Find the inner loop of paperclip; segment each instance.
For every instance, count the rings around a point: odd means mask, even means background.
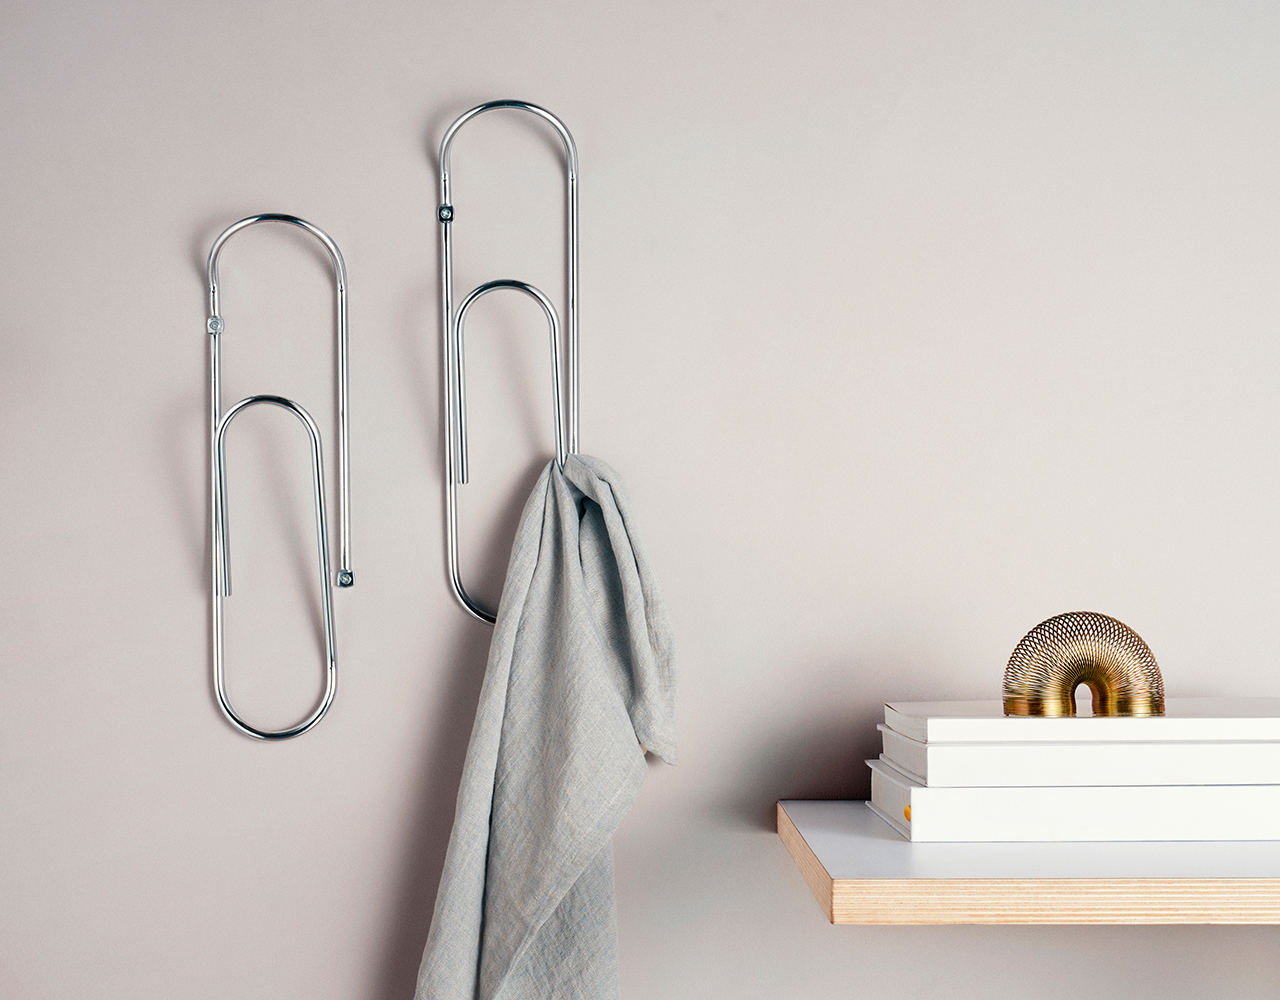
[[[451,406],[446,410],[447,436],[446,448],[447,478],[446,506],[448,567],[451,586],[458,600],[475,617],[493,625],[497,615],[482,607],[467,593],[460,576],[458,543],[457,485],[467,482],[467,432],[464,348],[465,318],[471,306],[486,294],[505,288],[524,293],[539,303],[548,322],[551,359],[556,464],[563,468],[568,453],[563,418],[563,399],[560,377],[560,330],[558,314],[547,296],[534,286],[518,280],[500,279],[479,285],[463,301],[458,310],[452,354],[455,362],[447,376],[451,387],[449,395],[456,403],[456,410]]]
[[[288,398],[272,395],[260,394],[244,398],[230,408],[219,422],[215,440],[215,455],[220,503],[216,513],[218,560],[225,575],[215,572],[214,673],[216,698],[225,716],[240,731],[254,738],[265,740],[281,740],[301,735],[314,727],[327,712],[333,701],[336,689],[336,660],[332,605],[332,583],[330,578],[323,485],[323,463],[320,433],[314,421],[304,408]],[[312,479],[325,643],[326,677],[325,691],[319,705],[300,723],[283,730],[264,730],[253,726],[240,717],[232,706],[226,691],[223,655],[223,601],[230,593],[229,558],[229,517],[227,503],[225,441],[228,428],[237,414],[255,404],[271,404],[292,412],[306,429],[310,440]]]
[[[466,398],[464,332],[465,317],[472,305],[485,295],[500,289],[510,289],[524,293],[535,300],[541,307],[548,323],[551,351],[555,446],[558,465],[563,467],[568,448],[566,442],[563,417],[564,403],[560,378],[560,327],[558,315],[551,301],[541,290],[525,282],[511,279],[500,279],[481,284],[467,296],[459,307],[456,324],[454,352],[456,364],[453,374],[455,396],[458,407],[455,440],[457,451],[457,482],[464,484],[468,482],[467,415]]]

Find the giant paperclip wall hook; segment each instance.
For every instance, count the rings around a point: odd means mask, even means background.
[[[497,616],[476,603],[467,593],[461,581],[458,554],[457,485],[468,482],[468,469],[463,340],[463,326],[467,309],[484,294],[506,287],[529,295],[541,305],[551,330],[557,461],[562,467],[567,455],[578,451],[579,350],[578,305],[578,220],[577,153],[573,138],[561,120],[543,108],[523,102],[506,100],[485,103],[466,112],[451,125],[442,139],[440,153],[440,203],[437,216],[441,226],[441,294],[446,441],[444,449],[448,575],[452,591],[465,609],[475,617],[492,625]],[[450,153],[452,143],[462,125],[484,112],[508,109],[523,111],[539,117],[553,127],[563,143],[565,154],[567,230],[567,400],[561,391],[560,329],[557,313],[548,296],[528,283],[508,279],[486,282],[469,293],[456,310],[454,306],[452,228],[456,215],[451,196]]]
[[[266,394],[250,395],[221,413],[220,341],[226,327],[219,310],[218,260],[225,243],[234,233],[262,222],[279,222],[296,226],[315,236],[325,247],[334,266],[337,308],[337,404],[338,426],[340,566],[336,581],[341,588],[353,586],[349,539],[348,396],[348,334],[345,263],[334,241],[317,227],[294,216],[271,213],[247,217],[227,228],[213,243],[208,260],[209,317],[207,323],[210,345],[210,469],[212,634],[214,687],[219,706],[229,721],[244,734],[263,740],[283,740],[303,734],[315,726],[331,706],[336,689],[336,661],[324,492],[321,435],[313,419],[302,406],[284,397]],[[307,431],[310,447],[326,656],[326,686],[319,705],[301,722],[284,730],[261,730],[242,719],[233,708],[226,693],[223,648],[223,600],[231,594],[231,585],[225,444],[227,431],[237,414],[256,404],[270,404],[284,408],[295,415]]]

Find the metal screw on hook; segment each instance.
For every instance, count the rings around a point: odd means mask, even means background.
[[[337,582],[340,587],[349,587],[353,586],[354,580],[353,574],[348,571],[341,571],[338,575]]]
[[[452,221],[453,217],[453,210],[451,205],[440,205],[438,212],[438,218],[441,223],[448,223]]]
[[[208,332],[212,335],[216,335],[221,333],[223,329],[223,320],[219,317],[215,316],[209,318],[207,324]]]

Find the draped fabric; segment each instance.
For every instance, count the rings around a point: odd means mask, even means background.
[[[675,670],[670,626],[643,551],[637,542],[628,502],[616,473],[598,459],[570,454],[562,471],[553,460],[543,471],[521,515],[497,616],[481,697],[467,753],[450,841],[414,1000],[607,1000],[618,997],[617,936],[611,836],[634,802],[647,770],[645,750],[674,765]]]

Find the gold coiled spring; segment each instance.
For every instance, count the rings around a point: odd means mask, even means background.
[[[1019,716],[1076,716],[1075,691],[1081,683],[1092,691],[1094,715],[1113,716],[1148,716],[1164,714],[1162,674],[1148,646],[1137,633],[1116,619],[1094,612],[1071,612],[1052,617],[1035,627],[1018,643],[1008,661],[1003,684],[1004,714]]]

